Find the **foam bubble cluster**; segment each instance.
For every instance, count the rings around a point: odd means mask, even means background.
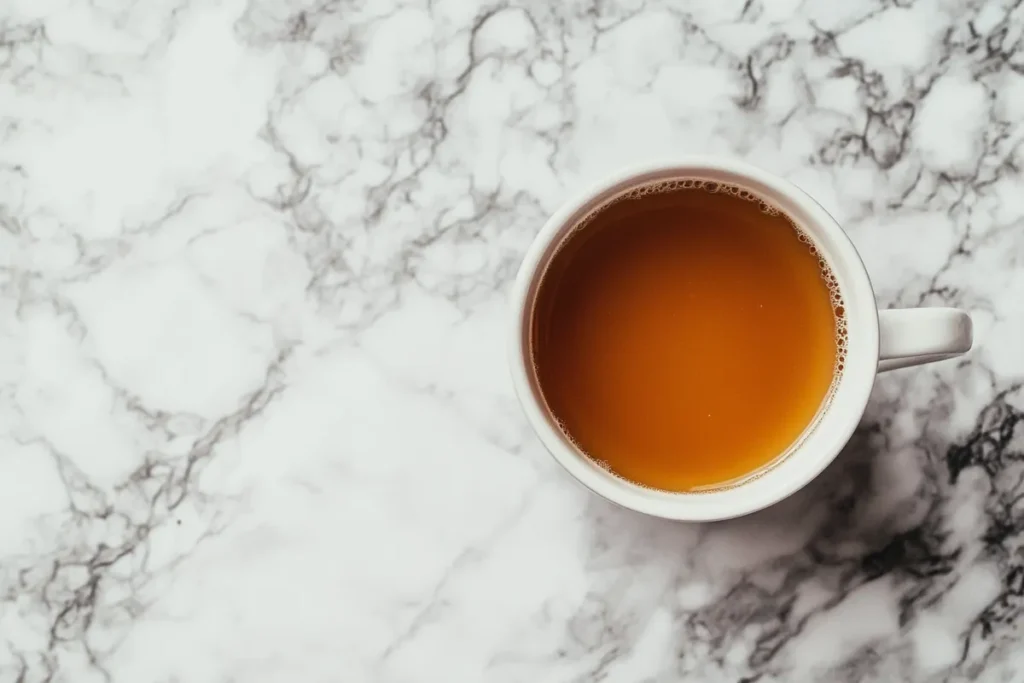
[[[691,190],[704,191],[710,193],[725,193],[747,201],[758,203],[761,211],[769,215],[779,215],[779,210],[749,190],[738,186],[697,178],[682,178],[655,182],[631,189],[621,194],[621,199],[637,199],[650,195],[685,190]],[[604,210],[607,205],[603,205],[598,211]]]

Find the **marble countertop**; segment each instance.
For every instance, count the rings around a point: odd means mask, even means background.
[[[477,1],[461,0],[6,0],[0,17],[0,682],[521,682],[1024,681],[1019,619],[1024,605],[1024,3],[974,0]],[[788,177],[815,195],[841,221],[864,256],[882,306],[956,305],[974,312],[977,348],[968,358],[880,377],[859,431],[835,464],[802,494],[750,518],[702,526],[656,521],[617,509],[574,484],[545,453],[518,408],[505,367],[506,294],[524,250],[548,213],[578,187],[632,161],[694,152],[734,154]]]

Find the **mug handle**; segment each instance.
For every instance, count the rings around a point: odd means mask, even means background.
[[[879,327],[879,352],[878,373],[886,371],[948,359],[965,353],[971,349],[973,341],[972,320],[967,312],[953,308],[914,308],[910,309],[887,309],[878,311]]]

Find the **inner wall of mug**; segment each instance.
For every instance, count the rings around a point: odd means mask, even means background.
[[[687,190],[728,193],[740,199],[759,203],[762,211],[785,218],[795,232],[797,237],[819,261],[823,279],[830,292],[836,327],[836,356],[831,383],[812,418],[792,443],[768,462],[753,470],[733,479],[680,492],[657,489],[626,478],[609,469],[609,473],[626,483],[643,488],[666,493],[705,494],[736,487],[761,476],[778,465],[803,444],[806,438],[817,426],[832,401],[845,370],[848,325],[841,290],[832,270],[831,264],[819,249],[813,236],[803,229],[787,214],[767,198],[744,186],[724,183],[707,177],[691,176],[681,176],[656,180],[623,189],[599,202],[568,228],[554,246],[537,278],[537,292],[542,287],[556,254],[595,219],[610,207],[622,201],[640,200],[645,196]],[[529,370],[540,401],[549,420],[573,449],[599,467],[600,463],[584,451],[555,417],[537,378],[535,335],[536,318],[534,314],[535,296],[529,311],[526,333]]]
[[[738,162],[710,160],[627,173],[570,203],[546,223],[532,252],[527,255],[517,288],[520,319],[517,342],[518,366],[530,396],[523,396],[529,418],[556,459],[587,487],[613,501],[642,512],[677,519],[722,519],[762,508],[792,493],[816,476],[846,443],[865,408],[877,365],[878,337],[875,301],[863,264],[848,238],[823,208],[794,186],[756,168]],[[698,179],[741,188],[783,212],[826,261],[837,282],[847,322],[846,351],[843,368],[815,416],[794,443],[770,463],[734,481],[691,492],[676,492],[647,488],[604,469],[577,448],[557,424],[541,392],[531,358],[533,311],[541,280],[555,253],[576,230],[586,229],[587,218],[640,187],[688,179]]]

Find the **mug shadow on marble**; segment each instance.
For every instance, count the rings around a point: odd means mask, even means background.
[[[876,568],[872,571],[887,571],[902,560],[936,565],[923,571],[941,571],[941,565],[950,564],[934,519],[948,494],[949,485],[945,454],[958,444],[939,435],[915,438],[911,443],[894,444],[891,435],[893,421],[901,409],[885,396],[892,393],[876,388],[855,433],[836,459],[814,480],[795,494],[765,509],[737,519],[706,523],[691,523],[657,519],[618,506],[595,496],[589,507],[589,517],[599,521],[597,533],[602,536],[609,525],[645,537],[655,536],[670,544],[673,539],[702,543],[718,538],[722,553],[732,546],[754,563],[781,561],[787,554],[808,553],[825,561]],[[879,381],[902,383],[912,381],[912,377],[896,377]],[[901,450],[896,462],[894,448]]]

